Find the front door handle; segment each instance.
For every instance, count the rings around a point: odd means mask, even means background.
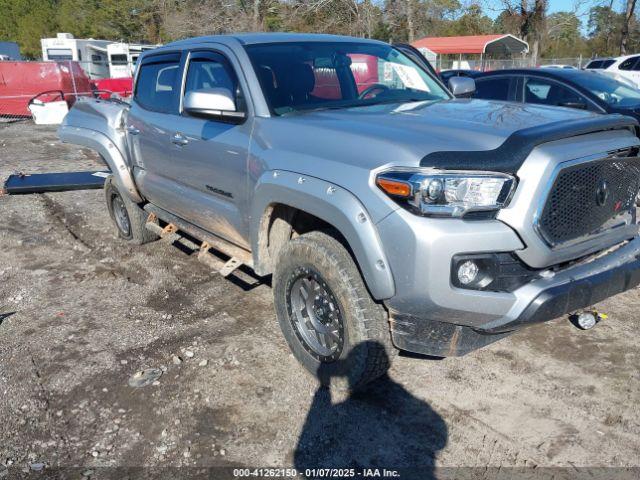
[[[128,133],[132,134],[133,135],[138,135],[140,132],[140,130],[134,126],[133,125],[129,125],[127,128]]]
[[[172,143],[179,146],[183,146],[189,143],[188,139],[185,136],[180,133],[175,133],[171,138]]]

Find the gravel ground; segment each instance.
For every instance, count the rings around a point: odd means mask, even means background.
[[[277,326],[269,283],[247,285],[221,278],[181,250],[160,241],[137,248],[117,239],[105,208],[102,191],[83,191],[0,198],[0,477],[28,475],[75,478],[88,477],[125,478],[115,467],[150,467],[140,472],[195,476],[204,472],[197,467],[421,467],[420,471],[408,470],[400,478],[460,477],[464,472],[487,476],[545,472],[552,478],[567,478],[586,472],[580,467],[602,467],[602,476],[640,475],[640,431],[640,357],[637,341],[639,290],[630,291],[599,305],[610,317],[591,331],[579,331],[563,319],[532,327],[466,357],[438,360],[400,356],[387,376],[366,391],[348,398],[334,398],[318,388],[291,356]],[[24,122],[0,125],[0,182],[12,173],[101,169],[93,152],[58,142],[54,128]],[[161,369],[162,375],[155,383],[139,388],[128,385],[132,375],[145,368]],[[223,478],[229,471],[217,470],[209,478]],[[538,467],[518,471],[510,467]],[[479,467],[459,471],[452,467]]]

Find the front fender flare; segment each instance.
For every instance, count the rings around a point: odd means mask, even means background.
[[[343,235],[352,251],[369,290],[375,299],[380,300],[391,298],[396,292],[392,273],[376,228],[363,204],[350,192],[338,186],[320,179],[288,171],[270,171],[263,174],[256,185],[252,207],[250,233],[255,266],[261,265],[259,243],[265,214],[271,205],[278,204],[286,205],[304,211],[321,219],[334,227]]]
[[[85,146],[99,153],[108,164],[117,186],[122,192],[127,194],[133,202],[140,203],[144,201],[138,191],[132,176],[132,172],[127,164],[123,155],[114,143],[105,135],[97,131],[85,128],[66,125],[62,125],[58,130],[58,135],[62,142]]]

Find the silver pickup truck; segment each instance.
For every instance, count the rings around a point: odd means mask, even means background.
[[[523,327],[584,309],[640,283],[640,242],[634,202],[640,186],[639,140],[634,133],[636,120],[618,115],[595,115],[582,111],[453,97],[421,57],[409,47],[347,37],[291,34],[247,34],[197,38],[177,42],[143,54],[139,59],[131,105],[102,100],[78,101],[59,130],[61,140],[95,149],[113,172],[105,185],[107,205],[121,237],[141,244],[160,237],[197,239],[198,257],[212,263],[211,249],[226,254],[228,261],[214,262],[224,276],[243,264],[262,276],[271,275],[278,324],[296,358],[322,381],[339,374],[357,387],[385,372],[396,349],[439,357],[463,355]],[[473,90],[472,80],[465,79],[453,84],[453,93]]]

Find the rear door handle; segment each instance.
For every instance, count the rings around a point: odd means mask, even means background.
[[[127,127],[128,134],[129,133],[133,135],[138,135],[140,132],[140,130],[135,127],[136,126],[131,125]]]
[[[180,133],[175,133],[171,138],[172,143],[173,143],[179,146],[183,146],[189,143],[188,139],[185,136]]]

